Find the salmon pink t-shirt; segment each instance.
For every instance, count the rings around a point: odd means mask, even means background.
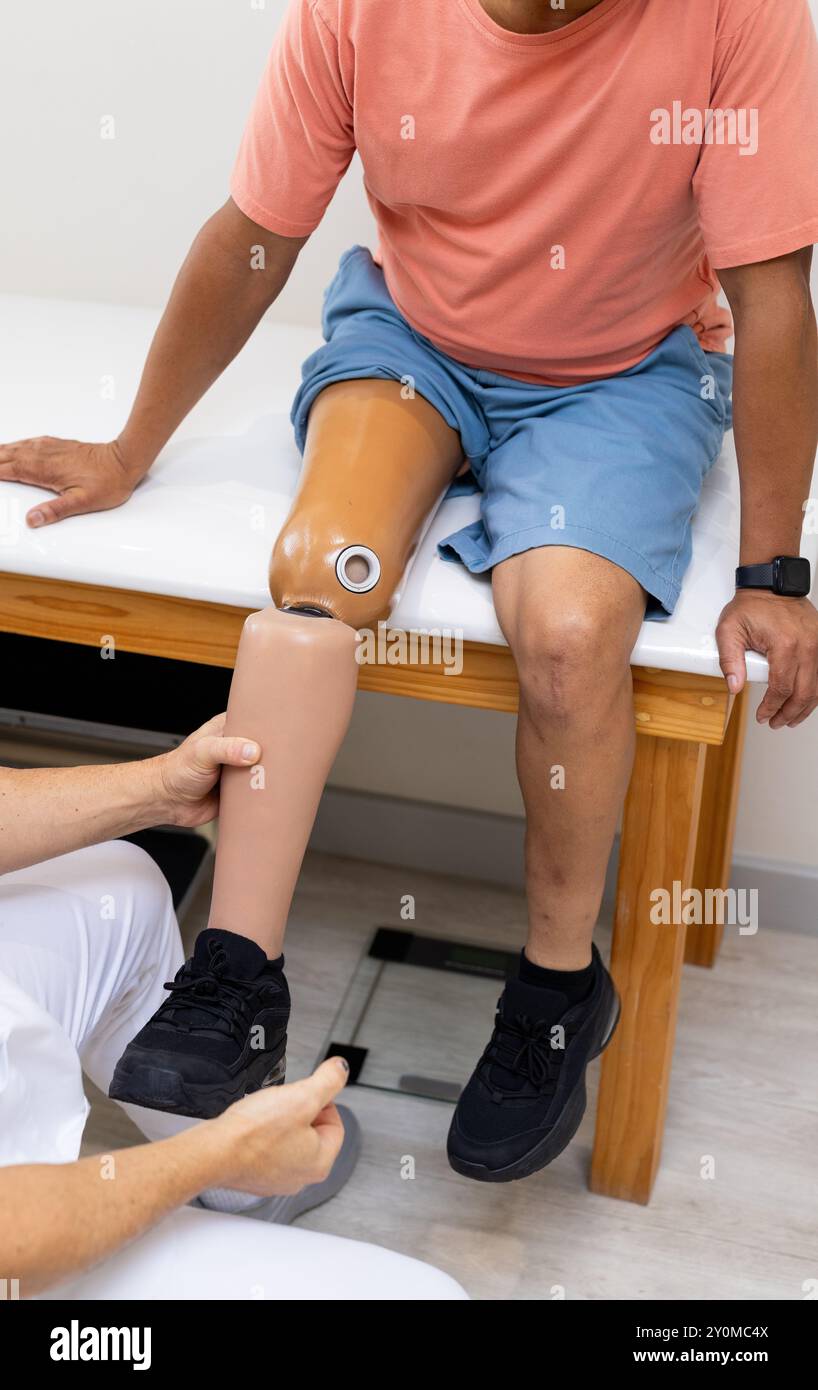
[[[394,302],[413,328],[458,361],[527,380],[560,386],[609,375],[638,364],[677,324],[690,324],[706,350],[722,350],[731,331],[730,315],[717,303],[717,269],[779,257],[818,240],[818,47],[806,0],[604,0],[580,18],[545,34],[516,34],[499,26],[476,0],[293,0],[273,46],[230,182],[233,200],[253,220],[276,233],[299,238],[315,229],[356,149],[379,233],[378,259]]]

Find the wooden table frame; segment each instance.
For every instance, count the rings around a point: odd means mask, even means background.
[[[714,964],[722,931],[718,926],[656,926],[650,922],[651,892],[658,887],[727,888],[746,713],[746,696],[734,703],[722,679],[637,667],[633,670],[637,752],[623,817],[611,966],[622,1000],[622,1015],[616,1038],[603,1057],[590,1185],[594,1191],[640,1203],[648,1202],[660,1159],[683,959],[705,967]],[[0,631],[96,646],[111,638],[124,651],[232,668],[246,610],[223,605],[0,572]],[[361,689],[514,713],[519,694],[513,658],[506,647],[466,642],[462,673],[448,676],[441,665],[361,666]]]

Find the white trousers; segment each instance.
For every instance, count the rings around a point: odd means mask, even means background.
[[[49,1015],[78,1055],[84,1070],[105,1093],[120,1053],[165,996],[161,983],[172,978],[184,956],[167,884],[151,859],[131,843],[113,840],[0,878],[0,974],[33,1003],[32,1019]],[[457,1282],[429,1265],[369,1244],[295,1228],[273,1226],[240,1217],[185,1206],[99,1266],[45,1294],[45,1298],[96,1299],[446,1300],[467,1298]],[[191,1122],[157,1112],[125,1107],[146,1137],[166,1137]],[[35,1117],[32,1134],[48,1122],[44,1115]],[[20,1116],[23,1138],[23,1153],[28,1114]]]

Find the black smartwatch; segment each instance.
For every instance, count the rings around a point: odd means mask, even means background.
[[[796,597],[801,598],[809,595],[811,587],[811,569],[809,561],[800,557],[776,556],[771,563],[740,566],[736,571],[736,589],[764,589],[781,596]]]

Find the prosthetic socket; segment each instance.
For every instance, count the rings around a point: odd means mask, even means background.
[[[310,606],[357,628],[385,620],[399,598],[399,589],[425,529],[461,458],[455,435],[423,398],[403,399],[398,382],[371,380],[336,383],[320,394],[311,411],[307,444],[298,494],[272,554],[270,590],[277,608]]]
[[[427,523],[462,458],[458,438],[423,398],[404,399],[397,382],[370,379],[338,383],[323,390],[312,408],[300,487],[271,559],[270,586],[275,606],[249,616],[243,629],[229,700],[225,733],[257,740],[263,749],[259,766],[250,771],[225,767],[221,777],[219,837],[210,924],[251,937],[271,956],[279,954],[290,903],[322,791],[351,716],[357,682],[356,629],[387,619]]]

